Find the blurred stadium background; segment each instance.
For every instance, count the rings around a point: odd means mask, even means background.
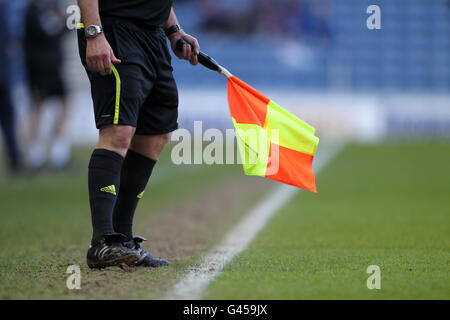
[[[408,221],[415,221],[418,225],[427,223],[407,214],[409,206],[424,208],[431,203],[438,205],[428,213],[435,223],[428,225],[429,234],[410,235],[420,243],[434,234],[436,238],[421,249],[440,245],[438,256],[414,256],[410,260],[438,259],[444,269],[434,270],[439,276],[427,289],[436,289],[438,298],[450,298],[450,288],[448,275],[449,241],[448,201],[450,173],[448,165],[450,130],[450,0],[444,0],[199,0],[175,0],[174,8],[183,28],[198,38],[202,49],[237,76],[315,127],[323,145],[340,142],[353,143],[347,153],[347,164],[341,157],[333,167],[338,173],[328,173],[319,187],[328,197],[341,187],[335,180],[348,179],[348,193],[338,192],[347,205],[338,209],[345,213],[349,224],[360,212],[349,212],[351,202],[363,192],[358,210],[364,210],[365,206],[378,206],[386,195],[377,191],[374,186],[384,188],[386,183],[392,183],[399,188],[386,188],[387,192],[399,192],[398,219],[391,223],[401,225]],[[27,230],[41,239],[45,238],[45,226],[34,230],[25,219],[15,221],[11,216],[33,209],[48,213],[49,218],[59,210],[83,212],[71,221],[85,230],[62,236],[61,246],[70,246],[75,241],[75,262],[83,263],[84,247],[89,231],[87,195],[83,193],[87,157],[97,138],[88,82],[79,60],[75,31],[67,31],[64,41],[64,78],[69,89],[70,114],[68,124],[68,138],[74,149],[74,158],[83,169],[63,177],[49,177],[45,174],[30,182],[25,178],[1,174],[1,214],[4,221],[2,243],[4,257],[10,257],[6,247],[14,233]],[[225,79],[202,67],[194,67],[175,58],[173,62],[175,76],[180,90],[180,127],[192,129],[194,119],[203,121],[203,128],[233,128],[227,107]],[[21,149],[26,149],[27,120],[30,112],[30,101],[21,42],[24,36],[23,20],[28,0],[5,1],[12,38],[11,83]],[[236,291],[222,283],[235,280],[235,272],[252,258],[250,253],[230,269],[231,275],[223,277],[209,292],[210,297],[248,297],[295,298],[338,297],[375,298],[352,291],[327,295],[310,284],[309,291],[300,293],[299,288],[282,293],[264,288],[256,292]],[[211,175],[220,177],[241,175],[240,168],[178,168],[168,165],[162,168],[159,179],[183,173],[187,180],[179,185],[179,192],[184,193],[182,187],[191,188],[190,182],[212,183]],[[64,290],[32,289],[30,295],[14,293],[14,288],[24,288],[17,275],[11,274],[4,281],[5,291],[0,297],[63,297]],[[367,7],[373,3],[381,7],[381,30],[370,30],[366,27]],[[74,198],[67,194],[51,206],[46,201],[53,201],[49,193],[58,194],[60,188],[70,188],[71,183],[78,192]],[[109,293],[91,287],[91,293],[82,293],[80,297],[121,297],[119,292]],[[50,100],[43,118],[50,123],[54,120],[57,109]],[[56,235],[64,234],[61,217],[49,225]],[[194,260],[180,259],[174,279]],[[20,259],[3,265],[2,275],[9,274],[8,268],[21,264]],[[17,192],[27,194],[29,204],[18,204]],[[415,183],[428,186],[428,191],[408,189]],[[313,198],[308,196],[305,207],[315,211]],[[345,226],[335,232],[336,238],[349,233]],[[77,2],[60,0],[63,13],[68,6]],[[291,207],[291,211],[299,210],[303,202],[296,201]],[[48,267],[49,272],[64,272],[64,267]],[[431,268],[423,271],[425,283],[430,279]],[[157,203],[178,201],[170,198],[153,199]],[[411,203],[409,197],[417,197],[423,200],[421,204]],[[42,135],[48,135],[51,125],[42,127]],[[17,269],[32,279],[31,268],[26,270]],[[416,151],[429,154],[412,160]],[[392,214],[385,207],[386,226]],[[376,177],[374,171],[384,170],[385,177]],[[330,209],[340,201],[331,196]],[[169,190],[172,180],[160,182]],[[404,235],[419,229],[405,227]],[[374,194],[372,199],[364,199],[365,192]],[[257,243],[266,251],[264,238]],[[357,161],[365,161],[365,170],[361,169]],[[152,275],[151,283],[158,283],[158,276]],[[265,183],[261,190],[265,190],[274,184]],[[373,169],[377,162],[387,167]],[[398,292],[386,298],[405,296]],[[45,287],[53,278],[40,283]],[[313,226],[320,224],[311,216]],[[399,286],[405,292],[412,288]],[[428,297],[412,294],[412,298]],[[314,260],[314,251],[307,256]],[[65,263],[64,258],[64,253],[58,261]],[[248,287],[259,285],[250,281]],[[163,246],[158,252],[166,254]],[[47,249],[52,243],[44,242]],[[373,207],[368,212],[377,213]],[[335,238],[329,236],[331,245]],[[216,206],[217,202],[204,205]],[[249,196],[255,200],[258,194]],[[235,220],[226,220],[231,225]]]
[[[224,2],[205,0],[175,1],[175,6],[184,29],[196,35],[201,41],[202,49],[239,77],[262,91],[289,110],[314,123],[321,133],[332,137],[347,136],[354,138],[398,138],[425,137],[440,138],[449,136],[450,126],[449,90],[450,86],[450,5],[448,0],[373,1],[347,0],[343,1],[325,0],[321,1],[273,0],[232,0]],[[204,68],[195,68],[174,58],[175,73],[180,89],[180,119],[182,127],[191,127],[194,119],[202,119],[205,127],[231,127],[226,106],[225,80]],[[75,31],[67,33],[65,41],[65,73],[71,97],[70,136],[74,144],[92,143],[96,137],[89,95],[89,84],[79,62]],[[19,126],[27,116],[28,101],[20,42],[23,32],[23,13],[27,0],[18,0],[8,4],[11,11],[9,17],[15,40],[13,65],[14,99],[18,112]],[[366,26],[366,9],[371,3],[382,7],[382,30],[368,30]],[[76,1],[61,1],[63,9]]]

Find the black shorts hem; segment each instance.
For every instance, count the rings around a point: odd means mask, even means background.
[[[113,125],[130,126],[136,128],[137,128],[135,134],[138,135],[149,136],[160,135],[170,133],[178,129],[178,125],[176,125],[171,128],[167,129],[163,129],[156,131],[155,130],[149,131],[139,130],[136,125],[131,123],[126,122],[122,122],[118,121],[120,122],[116,124],[114,123],[100,123],[96,124],[96,128],[99,130],[104,127],[106,126]]]
[[[119,123],[114,123],[106,122],[96,123],[96,128],[99,130],[104,127],[107,126],[111,125],[130,126],[136,128],[136,124],[125,122],[120,122],[119,120]]]
[[[143,132],[143,130],[136,130],[135,135],[152,136],[165,134],[170,133],[178,129],[179,128],[178,125],[175,126],[169,129],[159,130],[161,131],[147,131]]]

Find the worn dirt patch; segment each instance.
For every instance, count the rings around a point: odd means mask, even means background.
[[[206,250],[219,241],[237,218],[243,215],[254,202],[268,191],[269,184],[260,178],[241,176],[227,179],[222,183],[207,189],[196,197],[170,206],[161,214],[155,215],[148,219],[143,221],[135,227],[136,231],[142,232],[150,240],[142,245],[154,255],[168,258],[175,262],[197,254]]]
[[[226,233],[249,208],[259,199],[266,194],[271,186],[265,179],[240,175],[234,175],[215,184],[207,186],[198,192],[195,197],[168,205],[164,211],[153,214],[149,218],[141,217],[136,218],[135,233],[150,239],[142,246],[156,257],[162,257],[167,259],[173,264],[167,268],[152,269],[138,268],[130,272],[116,267],[99,271],[93,270],[86,270],[85,279],[82,292],[75,293],[73,297],[78,298],[86,295],[91,298],[134,298],[145,297],[156,298],[164,293],[176,280],[180,276],[186,272],[189,265],[198,261],[200,256],[222,239]]]

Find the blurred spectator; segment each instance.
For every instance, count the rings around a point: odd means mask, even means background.
[[[197,3],[202,19],[201,27],[206,31],[217,31],[229,33],[255,33],[265,35],[291,36],[308,35],[316,36],[328,39],[331,35],[329,23],[330,7],[328,1],[275,0],[252,0],[242,1],[239,8],[235,8],[231,9],[223,5],[220,1],[212,0],[198,0]]]
[[[62,168],[67,165],[70,159],[70,146],[65,134],[65,125],[68,112],[68,100],[66,94],[66,89],[62,75],[63,58],[62,45],[63,36],[66,30],[64,10],[58,4],[58,0],[31,0],[26,13],[26,25],[24,46],[26,59],[26,64],[33,107],[30,124],[30,140],[28,148],[28,164],[31,169],[38,169],[45,165],[46,158],[45,145],[39,138],[43,105],[48,98],[54,97],[60,100],[60,109],[53,132],[49,155],[50,165],[55,168]]]
[[[229,10],[222,6],[215,0],[198,0],[197,2],[202,20],[200,27],[206,31],[214,31],[243,34],[252,32],[254,29],[254,22],[250,16],[250,12],[244,9],[235,11]]]
[[[253,0],[253,8],[252,10],[254,14],[253,18],[256,24],[256,30],[259,34],[270,35],[277,35],[281,34],[282,30],[282,22],[284,18],[281,13],[283,13],[281,9],[285,4],[277,2],[273,0]]]
[[[9,167],[12,172],[17,172],[20,167],[19,153],[17,144],[15,119],[13,106],[11,100],[10,84],[11,80],[9,71],[10,61],[9,57],[10,33],[9,27],[7,22],[6,1],[0,0],[0,69],[0,123],[4,138],[6,149],[8,156]]]

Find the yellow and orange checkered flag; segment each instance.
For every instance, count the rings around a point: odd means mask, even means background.
[[[236,77],[205,53],[201,52],[197,55],[199,63],[210,69],[219,73],[227,78],[229,108],[236,131],[236,135],[243,165],[245,174],[265,177],[313,192],[317,192],[312,164],[319,140],[315,135],[315,129],[308,124],[287,111],[271,100],[241,80]],[[186,41],[180,40],[176,45],[180,51],[184,45],[189,45]]]
[[[312,164],[319,140],[314,134],[314,128],[287,111],[271,100],[235,76],[229,76],[228,81],[228,99],[230,112],[235,126],[237,139],[245,174],[261,176],[308,190],[313,192],[317,192]]]

